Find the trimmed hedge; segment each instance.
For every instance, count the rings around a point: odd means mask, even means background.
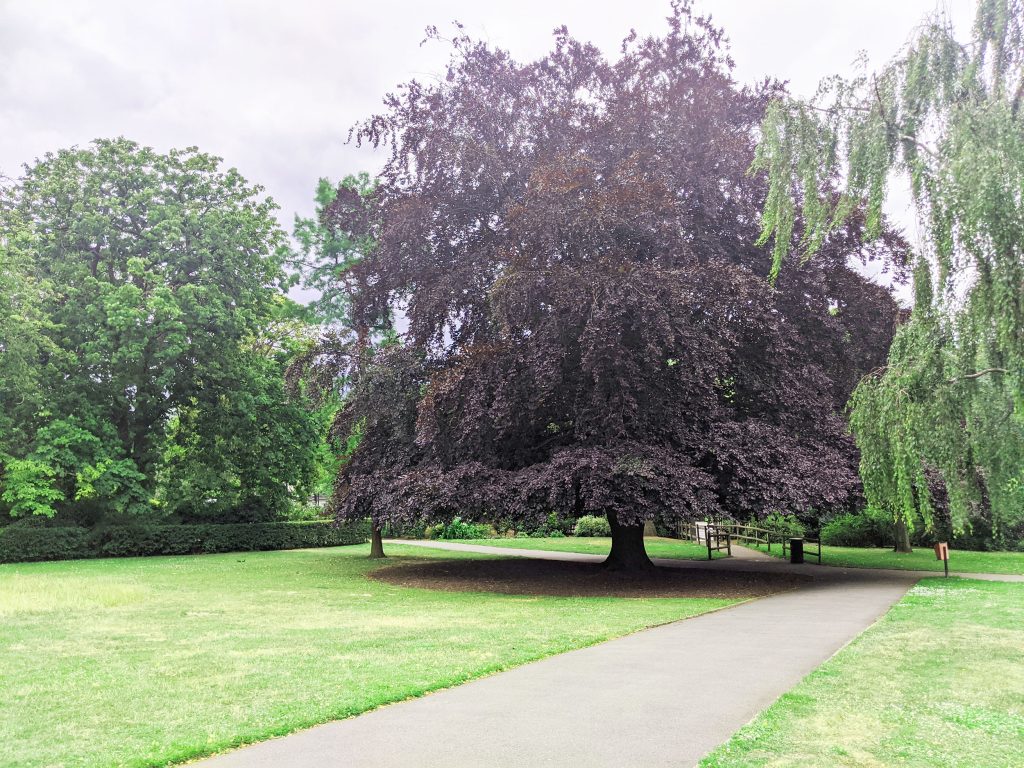
[[[97,529],[12,527],[0,530],[0,563],[134,556],[170,555],[324,547],[365,543],[369,538],[370,530],[368,521],[337,526],[330,521],[266,522],[265,523],[111,526]]]

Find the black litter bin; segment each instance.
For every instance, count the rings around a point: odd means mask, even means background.
[[[791,563],[796,564],[800,564],[804,563],[804,538],[789,538],[790,558]]]

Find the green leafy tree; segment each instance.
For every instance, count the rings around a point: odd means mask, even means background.
[[[285,397],[281,362],[253,356],[232,366],[237,386],[218,387],[189,406],[180,409],[171,427],[162,485],[168,506],[185,522],[262,522],[277,519],[292,499],[306,499],[315,480],[317,445],[320,440],[316,419],[301,404]]]
[[[41,404],[38,360],[42,353],[51,351],[43,331],[46,323],[39,307],[49,286],[32,279],[30,272],[33,237],[26,221],[7,204],[7,194],[0,196],[0,456],[23,453],[26,448],[33,418]]]
[[[9,457],[2,498],[11,505],[12,516],[37,515],[54,516],[64,502],[74,502],[77,522],[94,523],[106,512],[124,514],[146,510],[149,496],[145,483],[146,479],[131,460],[119,456],[110,450],[116,446],[116,433],[110,423],[91,424],[75,415],[58,417],[44,408],[38,415],[41,424],[36,431],[27,454],[20,458]]]
[[[896,334],[887,363],[863,379],[852,396],[852,427],[862,453],[861,472],[869,504],[887,510],[898,523],[898,549],[909,549],[908,526],[919,520],[930,528],[934,522],[934,494],[926,475],[939,475],[954,528],[961,529],[977,514],[991,514],[995,531],[1019,520],[1024,506],[1024,103],[1024,5],[1018,0],[981,0],[969,43],[957,41],[945,16],[928,18],[902,53],[878,72],[825,80],[811,100],[778,99],[768,109],[753,169],[767,171],[770,189],[764,209],[763,240],[774,238],[775,274],[794,245],[811,257],[830,233],[863,206],[868,232],[881,234],[883,202],[893,173],[909,180],[925,242],[915,273],[915,305],[909,320]],[[829,194],[837,178],[846,183],[841,195]]]
[[[23,376],[3,380],[24,394],[34,386],[39,394],[32,414],[18,413],[11,435],[22,435],[4,459],[3,498],[14,514],[47,514],[89,507],[103,514],[140,514],[150,510],[171,421],[186,422],[203,404],[228,403],[220,419],[204,410],[203,434],[194,436],[211,462],[211,451],[224,449],[217,461],[230,463],[253,488],[271,498],[282,458],[267,450],[267,434],[259,430],[273,418],[291,419],[281,391],[280,367],[262,363],[251,343],[270,323],[284,278],[285,236],[274,217],[275,204],[233,169],[221,170],[219,159],[192,148],[161,154],[123,138],[45,155],[4,191],[2,230],[5,264],[17,256],[21,283],[33,288],[34,310],[46,321],[37,325],[43,341],[25,350]],[[3,302],[21,302],[24,292],[4,288]]]
[[[294,389],[307,393],[311,405],[323,420],[325,440],[320,462],[321,476],[331,484],[332,496],[337,496],[339,470],[350,462],[360,447],[365,423],[369,414],[360,410],[361,400],[352,396],[353,388],[367,368],[377,347],[394,345],[396,339],[392,328],[390,307],[369,309],[358,304],[357,298],[366,292],[365,274],[356,268],[377,248],[376,222],[372,216],[377,183],[366,173],[347,176],[336,186],[326,179],[320,179],[315,196],[315,216],[296,217],[294,235],[300,246],[300,257],[295,263],[302,277],[304,287],[315,292],[317,297],[310,305],[314,316],[329,329],[323,338],[298,357],[293,365]],[[370,557],[384,557],[381,526],[373,525]],[[349,425],[344,430],[337,426],[342,423]]]
[[[355,330],[358,321],[353,315],[352,297],[359,286],[353,269],[376,245],[369,226],[364,202],[373,195],[376,184],[366,172],[360,174],[347,176],[336,186],[324,177],[319,180],[315,196],[315,215],[311,217],[295,217],[294,235],[300,247],[299,258],[295,263],[302,277],[303,287],[315,292],[317,296],[310,305],[316,317],[322,322]],[[361,222],[356,222],[346,219],[345,226],[339,226],[338,218],[343,211],[347,213],[358,212]]]
[[[170,424],[168,444],[161,472],[161,502],[186,522],[261,522],[276,519],[292,500],[305,500],[317,478],[324,417],[308,410],[301,399],[286,397],[283,372],[291,359],[316,339],[316,328],[307,322],[301,306],[281,295],[275,297],[271,319],[254,335],[238,346],[232,364],[224,366],[231,380],[209,383],[177,411]]]

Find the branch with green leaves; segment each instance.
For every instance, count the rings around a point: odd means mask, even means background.
[[[868,500],[908,519],[931,521],[931,498],[937,484],[924,481],[925,470],[940,473],[955,527],[967,525],[973,515],[989,513],[995,521],[1019,510],[1024,456],[1024,180],[1024,4],[1019,0],[980,0],[969,43],[957,41],[949,19],[939,14],[925,21],[902,53],[876,72],[826,79],[811,99],[778,99],[766,109],[760,142],[751,171],[767,174],[769,189],[763,211],[761,243],[773,243],[772,281],[793,252],[812,259],[830,234],[856,212],[863,211],[868,235],[878,237],[883,226],[883,207],[893,178],[909,183],[923,239],[915,272],[915,306],[908,322],[896,336],[887,365],[864,378],[851,400],[852,426],[863,454],[862,473]]]

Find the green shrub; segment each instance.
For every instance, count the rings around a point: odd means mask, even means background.
[[[772,512],[763,519],[753,521],[751,524],[770,531],[780,537],[791,538],[805,537],[806,531],[805,527],[795,516],[776,512]]]
[[[660,519],[655,519],[655,529],[658,537],[680,539],[681,524],[677,522],[668,523]],[[686,528],[692,528],[692,524],[688,524]]]
[[[425,537],[433,539],[470,539],[491,538],[495,536],[494,527],[484,524],[467,522],[456,516],[452,521],[446,524],[442,523],[429,526],[425,529]]]
[[[950,532],[948,520],[937,519],[934,530],[928,530],[919,522],[910,533],[912,547],[930,547],[938,541],[948,541],[953,549],[976,551],[1003,551],[1024,548],[1024,541],[1018,542],[1024,526],[1009,526],[999,537],[993,532],[990,521],[980,517],[971,519],[969,528],[958,533]],[[859,513],[853,513],[837,516],[823,525],[821,533],[822,543],[835,546],[866,547],[893,547],[895,539],[895,525],[892,519],[884,512],[869,507]]]
[[[25,529],[35,529],[51,527],[55,527],[53,523],[53,518],[40,515],[30,515],[24,517],[4,520],[0,525],[6,527],[0,530]]]
[[[593,516],[581,516],[576,522],[574,529],[574,535],[579,536],[610,536],[611,534],[609,523],[605,517]]]
[[[990,519],[980,518],[973,518],[968,528],[949,537],[933,534],[932,539],[950,540],[950,546],[956,549],[979,551],[1024,551],[1024,521],[1008,522],[1003,523],[994,531]],[[922,541],[921,544],[931,544],[931,541]]]
[[[431,538],[427,533],[428,526],[422,521],[418,521],[413,523],[402,525],[388,525],[391,531],[391,535],[403,538],[418,539]]]
[[[836,517],[822,526],[820,539],[822,543],[831,546],[864,547],[874,547],[891,546],[893,541],[891,526],[879,521],[869,514],[848,513]]]
[[[0,562],[16,562],[106,557],[169,555],[323,547],[363,543],[369,539],[369,525],[366,521],[336,526],[330,521],[176,525],[154,525],[140,524],[103,527],[92,530],[81,528],[0,528]]]
[[[543,522],[531,529],[526,529],[529,537],[534,538],[559,537],[573,532],[574,528],[574,521],[571,519],[564,519],[559,516],[557,512],[551,511]]]
[[[303,521],[317,521],[329,519],[325,512],[324,507],[309,503],[292,503],[282,519],[292,522]]]

